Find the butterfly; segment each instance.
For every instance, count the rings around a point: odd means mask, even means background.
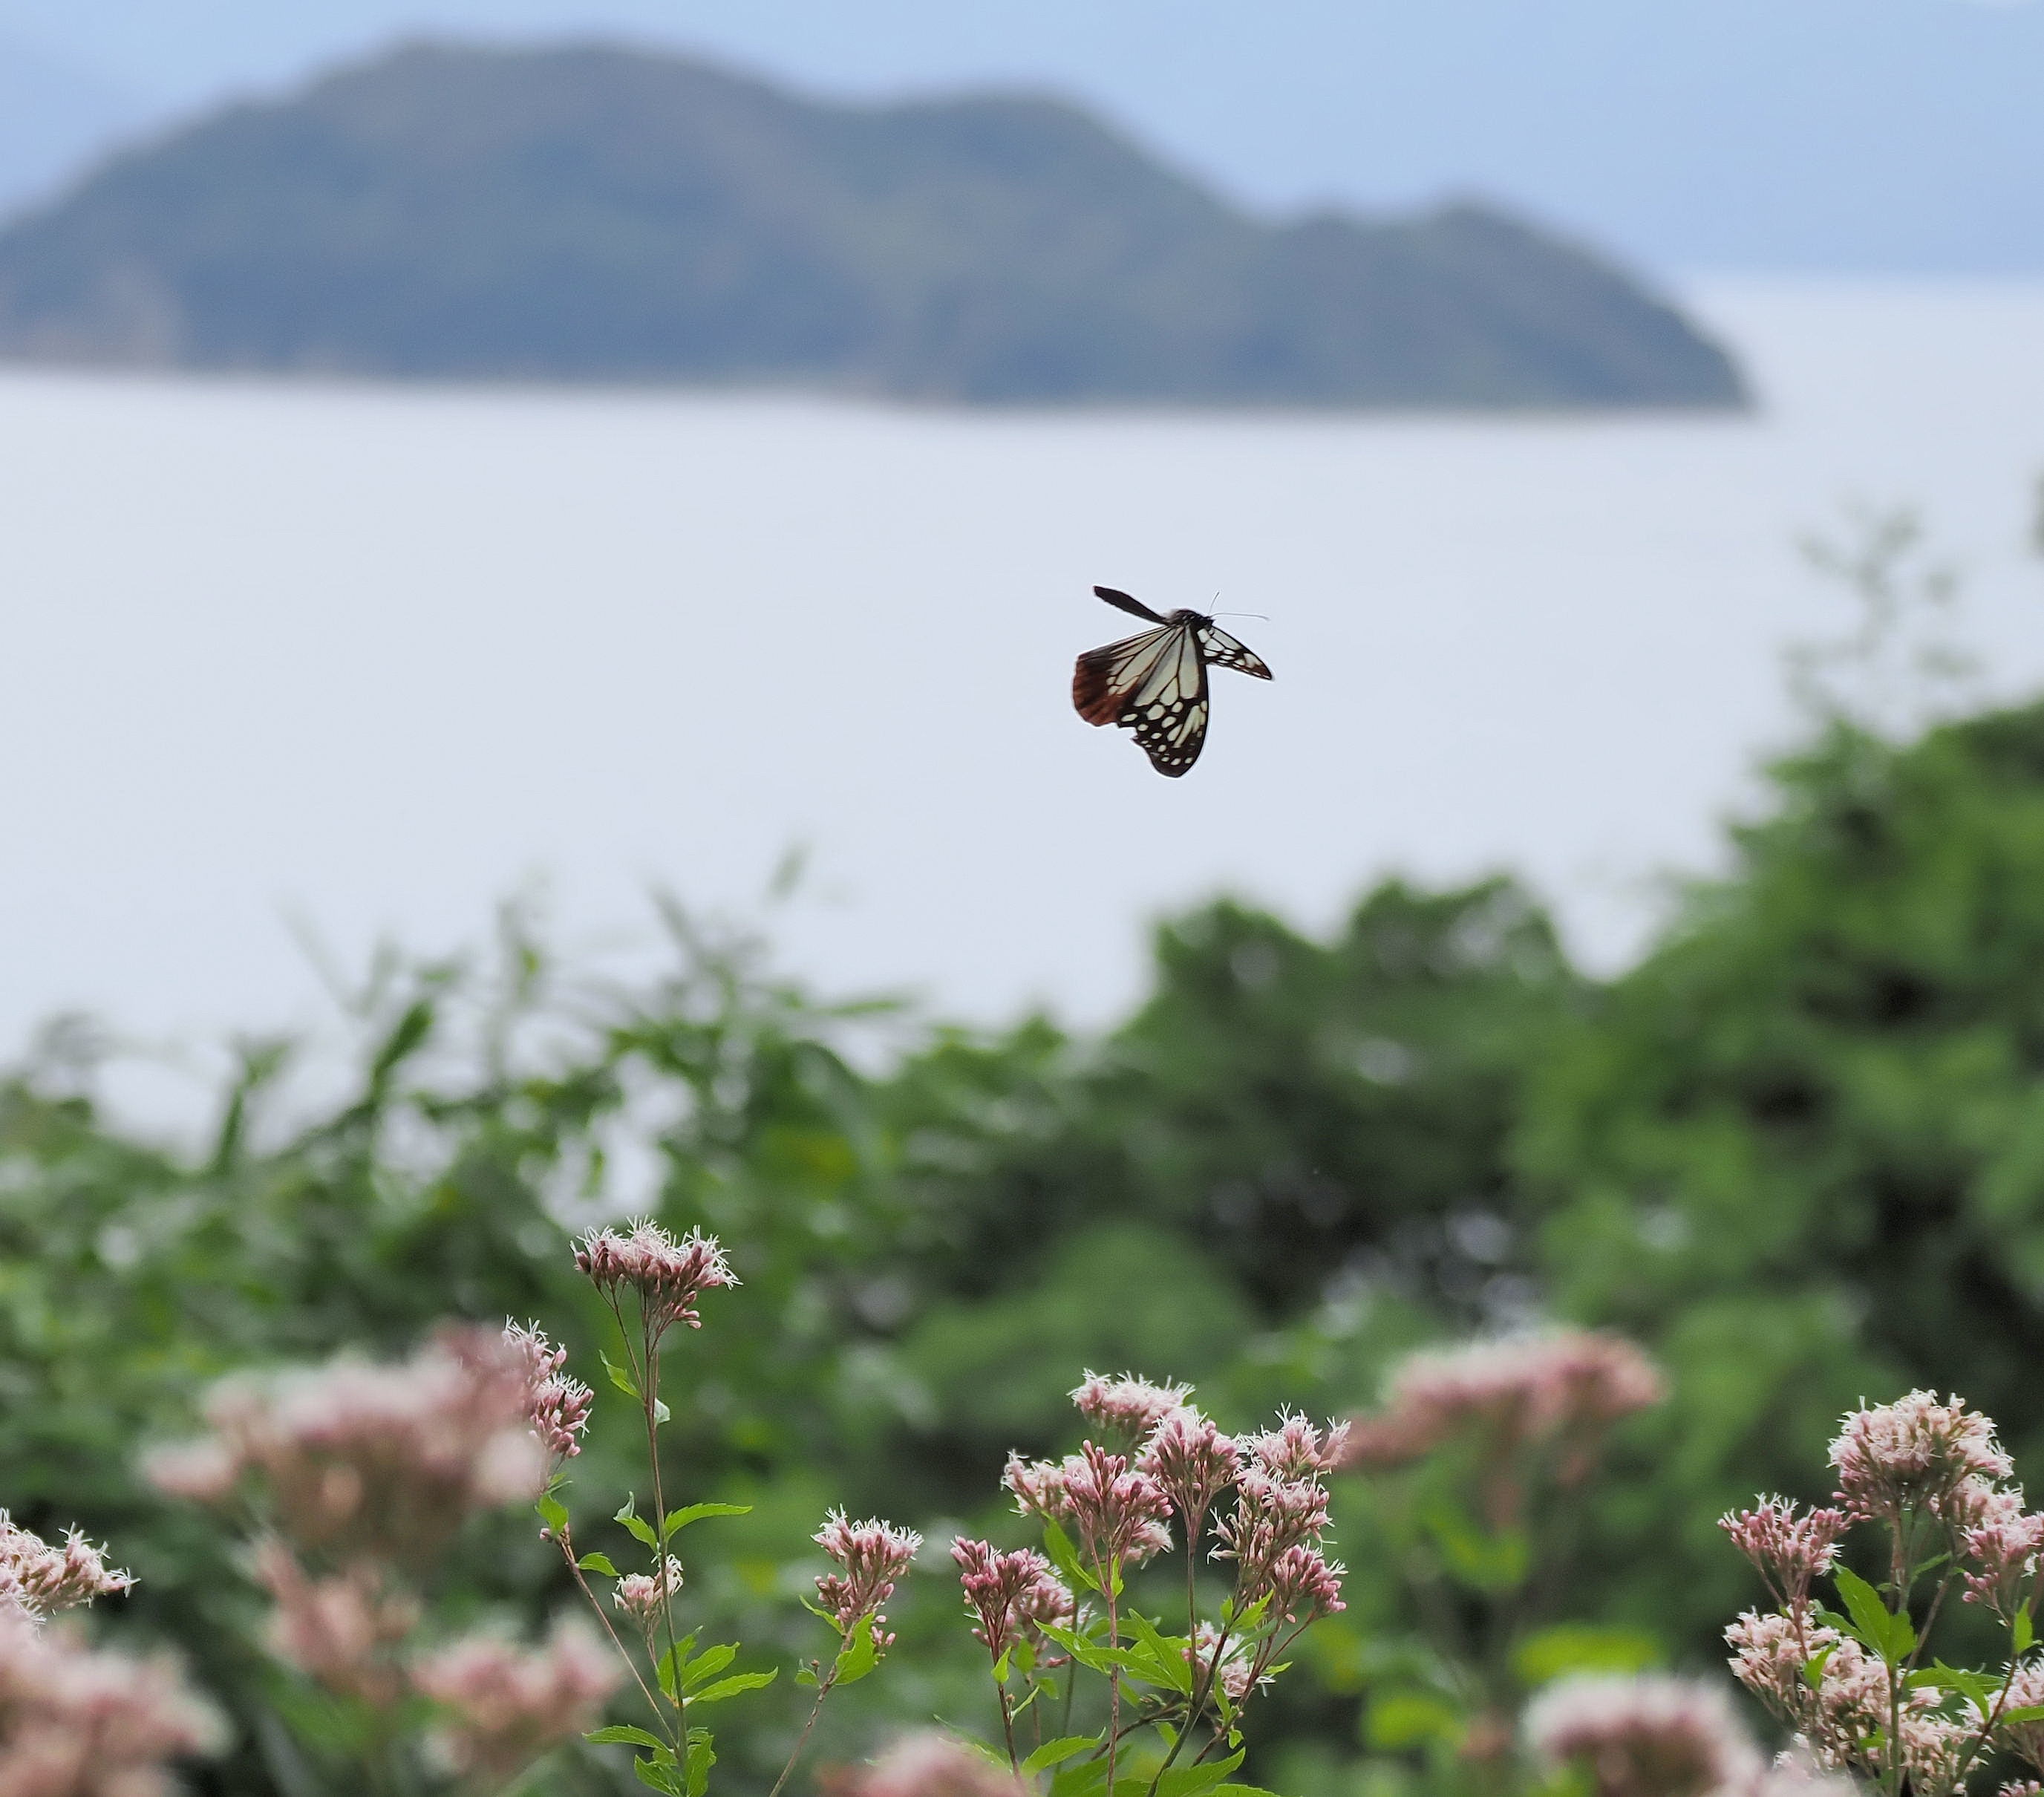
[[[1082,654],[1078,658],[1073,683],[1074,704],[1080,716],[1097,726],[1111,723],[1131,731],[1158,772],[1169,777],[1181,777],[1194,764],[1204,745],[1209,709],[1207,668],[1224,666],[1268,681],[1273,675],[1266,664],[1206,615],[1182,608],[1164,618],[1124,591],[1096,585],[1094,594],[1108,604],[1151,621],[1158,627]]]

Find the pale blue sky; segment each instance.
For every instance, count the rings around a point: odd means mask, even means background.
[[[2044,273],[2044,5],[1961,0],[0,0],[0,31],[160,106],[190,106],[236,88],[275,83],[411,32],[531,37],[574,32],[621,34],[703,50],[822,90],[867,95],[994,82],[1055,87],[1097,104],[1173,157],[1262,205],[1398,205],[1457,190],[1492,193],[1666,271],[1723,268]]]

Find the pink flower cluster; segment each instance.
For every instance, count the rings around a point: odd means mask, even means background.
[[[1799,1740],[1823,1768],[1838,1772],[1857,1768],[1877,1775],[1885,1770],[1891,1692],[1888,1668],[1855,1641],[1831,1629],[1783,1614],[1749,1611],[1726,1630],[1735,1677],[1796,1730]],[[1965,1726],[1938,1712],[1939,1695],[1934,1688],[1919,1688],[1900,1694],[1901,1765],[1913,1791],[1945,1791],[1969,1733]],[[1813,1686],[1805,1669],[1820,1654],[1822,1668]]]
[[[683,1568],[678,1559],[670,1555],[663,1557],[661,1566],[656,1572],[624,1575],[616,1581],[612,1595],[613,1604],[650,1637],[674,1594],[681,1590],[683,1582]]]
[[[1304,1620],[1340,1610],[1341,1566],[1326,1560],[1320,1547],[1328,1522],[1328,1497],[1322,1480],[1348,1456],[1349,1424],[1318,1428],[1301,1414],[1282,1414],[1275,1429],[1239,1437],[1228,1436],[1189,1402],[1190,1387],[1124,1377],[1108,1381],[1091,1374],[1072,1396],[1084,1414],[1127,1427],[1140,1418],[1150,1418],[1135,1463],[1089,1441],[1061,1462],[1028,1461],[1011,1453],[1003,1478],[1021,1512],[1071,1527],[1091,1568],[1138,1564],[1172,1546],[1167,1519],[1175,1512],[1185,1526],[1188,1550],[1196,1552],[1210,1510],[1231,1491],[1235,1503],[1215,1528],[1214,1557],[1236,1560],[1239,1606],[1270,1597],[1272,1616]]]
[[[2020,1726],[1992,1730],[1980,1715],[1954,1714],[1938,1687],[1908,1679],[1849,1636],[1819,1621],[1811,1593],[1814,1580],[1834,1571],[1842,1536],[1854,1522],[1878,1522],[1890,1538],[1884,1560],[1903,1569],[1904,1593],[1927,1560],[1958,1574],[1966,1596],[2011,1624],[2036,1605],[2044,1517],[2027,1510],[1990,1422],[1958,1399],[1918,1390],[1887,1406],[1864,1406],[1845,1417],[1830,1452],[1839,1485],[1831,1506],[1805,1510],[1777,1496],[1721,1519],[1721,1526],[1760,1572],[1777,1607],[1742,1613],[1725,1631],[1735,1676],[1790,1726],[1823,1768],[1904,1779],[1919,1797],[1939,1797],[1954,1790],[1992,1732],[2044,1766],[2044,1732],[2026,1741]],[[2016,1710],[2044,1696],[2044,1668],[2015,1668],[2003,1710]],[[2029,1680],[2036,1696],[2019,1695]]]
[[[1558,1472],[1565,1483],[1579,1481],[1593,1465],[1596,1445],[1611,1424],[1658,1402],[1665,1395],[1665,1382],[1654,1363],[1633,1344],[1618,1336],[1579,1329],[1476,1342],[1453,1350],[1415,1354],[1402,1363],[1388,1384],[1384,1406],[1377,1415],[1357,1419],[1348,1449],[1349,1464],[1380,1470],[1410,1464],[1453,1439],[1476,1436],[1493,1455],[1504,1456],[1531,1447],[1558,1446],[1563,1454]]]
[[[126,1591],[134,1582],[131,1574],[106,1567],[103,1549],[93,1547],[75,1528],[67,1531],[60,1547],[13,1523],[7,1512],[0,1509],[0,1614],[10,1612],[36,1621],[55,1611],[90,1603],[96,1598]]]
[[[594,1728],[623,1673],[597,1637],[580,1624],[563,1621],[536,1649],[486,1633],[468,1636],[419,1660],[413,1668],[415,1688],[440,1706],[444,1718],[431,1737],[437,1757],[456,1775],[499,1787],[551,1749]]]
[[[1097,1426],[1116,1435],[1130,1445],[1142,1441],[1159,1422],[1182,1404],[1192,1388],[1167,1380],[1160,1385],[1131,1373],[1109,1378],[1087,1370],[1082,1383],[1068,1395],[1082,1414]]]
[[[1740,1727],[1724,1695],[1715,1688],[1673,1677],[1646,1676],[1635,1677],[1581,1677],[1562,1680],[1544,1690],[1529,1707],[1523,1723],[1528,1742],[1538,1756],[1558,1766],[1577,1766],[1589,1774],[1597,1797],[1704,1797],[1747,1790],[1760,1775],[1762,1761]]]
[[[217,1749],[222,1734],[217,1719],[190,1695],[169,1664],[86,1649],[58,1626],[42,1630],[17,1614],[0,1616],[0,1791],[20,1797],[169,1797],[171,1762]]]
[[[591,1232],[576,1246],[575,1264],[616,1308],[626,1291],[636,1296],[647,1341],[655,1344],[672,1326],[701,1326],[694,1302],[703,1291],[739,1284],[717,1241],[697,1229],[678,1239],[660,1226],[643,1218],[632,1221],[622,1232],[608,1227]]]
[[[1247,1697],[1259,1678],[1246,1639],[1225,1637],[1212,1624],[1200,1622],[1186,1650],[1187,1660],[1197,1668],[1205,1668],[1231,1703],[1239,1707]]]
[[[567,1350],[553,1344],[536,1325],[506,1322],[503,1337],[507,1349],[520,1364],[524,1380],[527,1422],[554,1467],[580,1453],[580,1438],[587,1429],[594,1394],[590,1386],[564,1372]]]
[[[1235,1513],[1219,1526],[1215,1556],[1237,1561],[1239,1602],[1246,1604],[1268,1596],[1273,1616],[1304,1621],[1344,1609],[1339,1595],[1344,1568],[1326,1560],[1320,1545],[1328,1524],[1328,1495],[1321,1480],[1325,1472],[1341,1461],[1348,1437],[1349,1425],[1331,1425],[1322,1433],[1300,1416],[1285,1416],[1277,1430],[1243,1438],[1246,1464],[1236,1480]]]
[[[961,1584],[968,1605],[979,1621],[973,1632],[997,1664],[1019,1641],[1033,1637],[1043,1622],[1069,1624],[1077,1614],[1075,1600],[1043,1555],[1029,1549],[997,1553],[987,1542],[955,1537],[951,1555],[960,1570]]]
[[[1851,1519],[1845,1510],[1835,1507],[1800,1511],[1790,1500],[1777,1496],[1762,1496],[1754,1508],[1721,1517],[1719,1525],[1763,1576],[1777,1601],[1786,1609],[1796,1610],[1806,1604],[1813,1577],[1830,1572],[1835,1560],[1837,1544]]]
[[[826,1787],[832,1797],[1029,1797],[1029,1787],[1021,1777],[993,1764],[953,1737],[931,1730],[903,1737],[868,1767],[830,1782]]]
[[[1115,1562],[1133,1566],[1170,1549],[1170,1536],[1164,1521],[1170,1511],[1170,1500],[1162,1484],[1148,1473],[1132,1468],[1128,1455],[1109,1453],[1089,1440],[1061,1463],[1025,1462],[1011,1453],[1003,1480],[1017,1499],[1018,1510],[1072,1526],[1090,1564],[1102,1569]]]
[[[1185,1525],[1189,1545],[1196,1545],[1207,1514],[1219,1495],[1234,1483],[1240,1472],[1243,1456],[1241,1444],[1220,1430],[1195,1407],[1187,1405],[1171,1410],[1156,1422],[1146,1441],[1138,1468],[1158,1483]]]
[[[2010,1679],[2004,1704],[2004,1711],[2019,1714],[2044,1705],[2044,1664],[2034,1657],[2015,1666]],[[2006,1744],[2031,1767],[2044,1770],[2044,1721],[2034,1719],[2008,1726],[2003,1733]]]
[[[255,1576],[275,1602],[267,1633],[269,1648],[279,1657],[327,1689],[386,1711],[402,1701],[409,1685],[402,1652],[421,1617],[419,1603],[382,1568],[362,1561],[328,1577],[311,1577],[282,1544],[273,1540],[259,1544],[254,1556]]]
[[[252,1480],[260,1487],[278,1528],[298,1546],[345,1563],[362,1557],[405,1564],[428,1562],[472,1514],[538,1495],[546,1473],[546,1456],[529,1430],[526,1367],[496,1333],[451,1329],[402,1364],[379,1366],[343,1358],[321,1368],[266,1381],[233,1379],[215,1387],[206,1409],[212,1433],[198,1442],[152,1455],[148,1469],[159,1487],[199,1502],[223,1503]]]
[[[274,1601],[267,1638],[275,1655],[324,1688],[391,1715],[428,1699],[443,1712],[434,1740],[442,1760],[460,1778],[501,1782],[561,1740],[593,1726],[619,1674],[608,1653],[587,1633],[559,1630],[536,1650],[477,1634],[427,1649],[418,1645],[425,1611],[413,1587],[464,1522],[479,1511],[539,1496],[553,1458],[574,1453],[590,1405],[588,1389],[563,1375],[563,1356],[537,1329],[513,1325],[501,1331],[450,1327],[402,1363],[375,1365],[351,1360],[265,1380],[229,1380],[214,1388],[206,1408],[212,1433],[197,1442],[151,1456],[151,1476],[171,1493],[217,1504],[245,1494],[256,1499],[267,1528],[252,1549],[253,1574]]]
[[[1912,1507],[1937,1513],[1972,1480],[1995,1484],[2011,1473],[2013,1465],[1995,1438],[1992,1423],[1955,1397],[1942,1402],[1934,1393],[1919,1390],[1889,1405],[1862,1408],[1846,1416],[1829,1453],[1838,1482],[1838,1502],[1857,1518],[1898,1518]]]
[[[832,1510],[813,1539],[844,1571],[816,1580],[820,1607],[829,1615],[841,1634],[847,1634],[863,1621],[869,1623],[876,1647],[890,1646],[894,1637],[884,1633],[885,1618],[881,1610],[922,1545],[921,1534],[874,1518],[853,1524],[841,1510]]]

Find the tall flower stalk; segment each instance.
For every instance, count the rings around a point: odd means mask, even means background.
[[[673,1546],[682,1530],[705,1518],[746,1514],[751,1506],[705,1500],[670,1508],[660,1450],[660,1431],[670,1416],[662,1393],[663,1350],[676,1329],[701,1327],[697,1302],[705,1293],[739,1284],[717,1241],[695,1229],[681,1238],[644,1220],[590,1232],[575,1248],[575,1265],[597,1291],[616,1323],[621,1358],[601,1357],[609,1380],[635,1403],[645,1452],[651,1514],[641,1517],[631,1498],[613,1518],[647,1554],[646,1570],[622,1572],[607,1553],[578,1552],[561,1476],[589,1418],[590,1391],[562,1372],[563,1356],[533,1329],[521,1332],[532,1375],[528,1411],[533,1433],[551,1452],[548,1489],[538,1506],[546,1527],[636,1683],[658,1733],[631,1725],[602,1728],[590,1738],[640,1749],[636,1770],[641,1783],[678,1797],[703,1797],[716,1757],[712,1731],[694,1718],[707,1707],[774,1683],[776,1670],[729,1672],[740,1649],[734,1644],[702,1644],[677,1620],[686,1572]],[[892,1642],[882,1610],[920,1545],[920,1536],[874,1518],[856,1523],[833,1511],[813,1539],[840,1570],[817,1578],[817,1599],[808,1607],[836,1631],[836,1650],[796,1675],[816,1688],[816,1699],[771,1793],[778,1797],[795,1768],[830,1694],[871,1672]],[[637,1651],[627,1645],[613,1613],[638,1637]],[[610,1580],[607,1607],[591,1578]]]

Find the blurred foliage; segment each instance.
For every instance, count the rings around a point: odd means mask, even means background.
[[[1804,1493],[1839,1411],[1919,1383],[1956,1388],[2000,1419],[2020,1462],[2044,1452],[2044,707],[1973,717],[1898,744],[1841,718],[1778,769],[1765,814],[1734,833],[1735,861],[1631,972],[1601,985],[1573,971],[1536,903],[1505,879],[1443,892],[1383,884],[1324,941],[1235,902],[1214,902],[1162,926],[1150,996],[1118,1029],[1079,1040],[1040,1018],[989,1034],[824,1003],[774,978],[759,949],[670,908],[674,971],[626,991],[597,987],[554,965],[514,916],[493,956],[470,964],[380,960],[351,1003],[357,1049],[347,1088],[309,1105],[291,1044],[250,1044],[209,1143],[195,1152],[149,1144],[98,1114],[71,1049],[56,1039],[0,1086],[0,1496],[31,1527],[82,1523],[144,1580],[98,1626],[173,1639],[246,1726],[211,1789],[295,1797],[261,1728],[255,1604],[207,1524],[140,1485],[136,1447],[186,1430],[206,1380],[228,1368],[406,1345],[444,1315],[536,1317],[590,1369],[605,1320],[569,1264],[571,1232],[628,1206],[722,1236],[745,1285],[705,1300],[705,1327],[674,1350],[671,1491],[755,1503],[708,1548],[690,1601],[787,1662],[816,1653],[816,1625],[785,1601],[821,1568],[808,1536],[832,1503],[928,1529],[930,1568],[889,1607],[902,1646],[825,1724],[823,1758],[849,1757],[903,1720],[978,1719],[982,1696],[943,1548],[955,1526],[1019,1541],[994,1486],[1005,1451],[1053,1452],[1076,1433],[1064,1395],[1085,1366],[1192,1378],[1219,1421],[1245,1426],[1283,1403],[1338,1413],[1370,1400],[1388,1360],[1418,1341],[1554,1314],[1624,1329],[1666,1359],[1676,1395],[1619,1433],[1563,1618],[1706,1668],[1717,1627],[1752,1594],[1712,1519],[1762,1486]],[[1367,1715],[1412,1619],[1353,1489],[1337,1505],[1351,1602],[1264,1718],[1251,1775],[1314,1792],[1386,1788],[1360,1741],[1396,1742],[1397,1718]],[[506,1524],[455,1569],[466,1605],[535,1618],[573,1595],[528,1526]],[[599,1381],[599,1424],[569,1497],[592,1548],[631,1477],[626,1403]],[[775,1763],[796,1723],[793,1692],[766,1694],[726,1759],[740,1782]],[[622,1769],[594,1749],[557,1774],[561,1791],[612,1791]]]

